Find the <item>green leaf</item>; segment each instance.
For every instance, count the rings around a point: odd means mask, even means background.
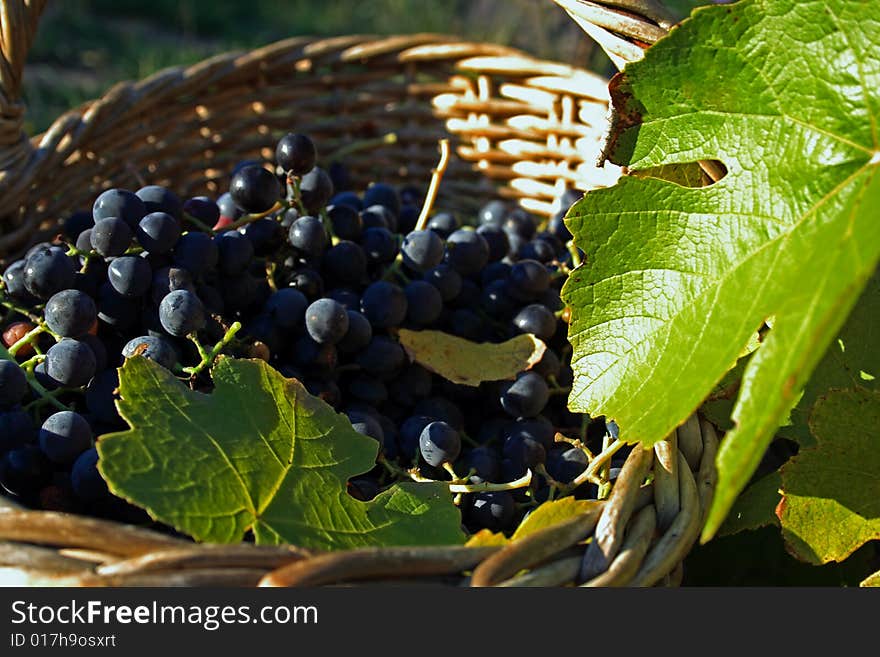
[[[843,560],[864,543],[880,538],[880,391],[855,388],[833,391],[816,402],[809,424],[817,442],[816,446],[801,450],[782,470],[783,501],[780,507],[780,519],[787,548],[800,559],[816,564]]]
[[[502,533],[495,533],[485,529],[481,530],[469,538],[466,544],[474,547],[504,545],[512,541],[523,538],[538,531],[553,526],[576,516],[587,513],[601,503],[594,500],[579,500],[569,496],[557,500],[544,502],[535,508],[520,524],[509,539]]]
[[[553,526],[576,516],[585,514],[602,503],[594,500],[579,500],[570,496],[556,500],[542,503],[529,514],[517,528],[512,536],[512,540],[520,539],[543,529]]]
[[[880,380],[869,378],[880,376],[880,322],[880,270],[871,278],[836,339],[832,341],[804,389],[804,394],[791,413],[791,425],[780,428],[779,435],[796,441],[803,447],[814,445],[815,441],[809,429],[808,420],[816,400],[830,389],[860,386],[873,389],[880,389]]]
[[[730,512],[718,532],[718,536],[724,536],[769,525],[778,525],[779,521],[775,514],[776,509],[780,499],[781,477],[779,471],[773,471],[750,484],[736,500]]]
[[[447,487],[440,483],[407,483],[393,486],[369,502],[360,502],[346,493],[347,479],[374,468],[379,443],[354,431],[349,421],[321,400],[309,394],[296,379],[286,379],[262,361],[220,358],[212,372],[215,389],[210,395],[192,391],[163,368],[146,359],[139,357],[128,359],[120,371],[118,411],[131,427],[129,431],[102,436],[98,441],[99,469],[113,493],[145,508],[154,517],[201,541],[226,543],[239,541],[251,529],[258,544],[290,543],[310,548],[335,549],[375,545],[435,545],[463,543],[461,520]]]
[[[546,349],[546,345],[541,340],[530,334],[523,334],[501,343],[477,343],[439,331],[416,331],[401,329],[398,334],[399,341],[411,359],[433,372],[454,383],[477,386],[482,382],[514,379],[518,373],[529,369],[540,361]]]
[[[746,0],[732,5],[701,8],[611,82],[616,118],[609,144],[610,159],[635,170],[686,162],[719,160],[729,173],[708,188],[686,188],[656,179],[624,176],[615,187],[591,191],[569,211],[567,222],[586,258],[565,284],[562,296],[573,312],[569,330],[576,376],[569,403],[573,410],[615,418],[628,441],[654,444],[687,418],[728,371],[756,331],[769,319],[773,325],[746,367],[732,418],[735,426],[724,436],[717,460],[719,480],[701,541],[714,535],[858,297],[880,258],[880,223],[876,219],[880,190],[877,116],[880,101],[880,4],[849,0]]]

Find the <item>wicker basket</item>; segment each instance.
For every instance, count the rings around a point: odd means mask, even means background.
[[[64,214],[86,206],[106,187],[165,183],[182,194],[215,193],[226,185],[225,175],[237,160],[269,155],[279,133],[293,128],[315,136],[325,165],[344,152],[356,189],[375,179],[425,183],[437,158],[437,139],[449,138],[457,153],[443,179],[440,204],[467,212],[498,195],[515,199],[533,213],[551,215],[553,201],[566,186],[586,190],[614,183],[620,172],[612,167],[596,168],[607,121],[607,81],[588,71],[537,59],[506,47],[464,42],[452,36],[421,34],[391,37],[349,36],[328,39],[292,38],[250,52],[219,55],[188,68],[169,68],[137,83],[120,83],[103,96],[61,116],[45,134],[28,140],[22,130],[24,110],[20,100],[22,66],[46,0],[7,0],[2,3],[2,55],[0,107],[0,261],[55,230]],[[633,449],[609,495],[594,511],[503,547],[381,548],[319,554],[292,546],[201,545],[137,527],[69,514],[19,509],[0,496],[0,583],[23,585],[101,586],[300,585],[409,582],[455,585],[678,585],[684,559],[697,537],[715,487],[716,432],[710,424],[694,416],[653,450]]]

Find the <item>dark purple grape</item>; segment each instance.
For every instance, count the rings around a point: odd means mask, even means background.
[[[418,326],[426,326],[435,322],[439,317],[443,308],[443,300],[437,288],[427,282],[416,280],[407,284],[404,290],[407,302],[407,311],[406,320]]]
[[[179,222],[182,216],[183,208],[183,204],[180,198],[170,190],[165,187],[157,185],[150,185],[140,188],[136,193],[143,203],[147,213],[166,213],[171,216]]]
[[[514,417],[532,417],[541,413],[549,400],[549,388],[541,376],[533,372],[526,372],[517,376],[516,380],[502,385],[500,399],[501,406],[506,412]]]
[[[49,329],[63,337],[76,338],[86,334],[91,328],[97,319],[97,308],[92,298],[79,290],[71,289],[55,293],[47,302],[44,311],[44,316]]]
[[[554,314],[544,306],[539,304],[529,304],[521,309],[513,319],[513,323],[520,332],[532,334],[543,340],[548,340],[553,337],[557,327],[557,320]]]
[[[151,336],[141,336],[131,340],[122,348],[122,355],[126,358],[131,358],[137,354],[155,362],[168,370],[172,370],[178,361],[178,355],[174,347],[168,340],[161,337]]]
[[[510,526],[516,515],[516,507],[514,499],[509,491],[496,491],[475,494],[467,510],[467,520],[478,528],[484,528],[493,531],[502,531]]]
[[[451,233],[447,239],[446,246],[445,261],[463,276],[472,276],[480,272],[487,265],[489,258],[489,246],[486,240],[478,233],[473,230],[465,229],[460,229]]]
[[[125,256],[112,259],[108,267],[108,280],[115,291],[122,296],[132,298],[143,296],[149,290],[152,280],[152,269],[146,260],[138,256]]]
[[[181,231],[179,223],[171,214],[164,212],[152,212],[141,219],[134,234],[139,243],[144,249],[152,254],[164,254],[171,251],[179,238]]]
[[[309,256],[317,256],[324,252],[330,241],[329,236],[321,220],[311,216],[299,217],[291,226],[288,234],[289,244],[303,254]]]
[[[305,311],[305,324],[308,334],[316,341],[322,344],[336,344],[344,337],[349,327],[348,315],[345,307],[334,299],[323,298],[313,302]]]
[[[251,164],[243,167],[233,174],[228,191],[236,205],[247,213],[256,214],[261,214],[271,209],[281,197],[281,187],[277,177],[261,165]]]
[[[23,371],[15,362],[8,360],[0,360],[0,408],[9,408],[21,402],[28,390],[28,386],[27,379]]]
[[[49,416],[43,424],[39,432],[39,445],[44,455],[52,462],[65,465],[73,463],[80,454],[92,446],[93,435],[92,430],[86,419],[80,414],[70,411],[60,411]]]
[[[269,315],[280,329],[287,330],[295,329],[302,324],[308,302],[306,296],[298,290],[291,288],[284,288],[273,293],[264,305],[264,312]]]
[[[321,209],[325,207],[334,192],[332,180],[325,170],[316,166],[303,176],[300,183],[301,199],[303,206],[308,213],[313,214],[319,214]]]
[[[302,176],[309,172],[316,165],[317,151],[314,143],[307,135],[288,133],[277,142],[275,153],[275,162],[285,171],[296,176]]]
[[[407,296],[399,286],[387,281],[379,280],[369,285],[364,292],[361,299],[361,311],[374,328],[389,328],[399,326],[407,315]]]
[[[461,449],[461,436],[451,425],[441,421],[434,421],[427,425],[420,434],[419,443],[420,453],[423,459],[430,465],[438,467],[445,463],[453,463],[459,456]]]
[[[103,219],[114,217],[122,219],[133,232],[142,218],[148,211],[144,203],[136,194],[124,189],[115,188],[107,190],[98,196],[93,206],[92,212],[94,220],[97,222]]]
[[[46,354],[46,371],[49,376],[63,386],[68,387],[80,387],[86,385],[95,374],[97,364],[95,355],[91,348],[84,342],[72,339],[64,339],[51,347]]]
[[[327,207],[326,211],[332,225],[334,234],[341,240],[345,240],[356,241],[360,240],[363,230],[363,223],[358,211],[349,204],[344,203],[331,205]]]
[[[401,208],[401,203],[399,195],[396,189],[392,186],[385,183],[378,182],[374,182],[367,187],[363,197],[363,203],[364,207],[369,207],[375,205],[379,205],[383,206],[393,213],[395,216],[399,215]]]
[[[357,311],[348,309],[347,314],[349,319],[347,332],[336,346],[341,353],[349,354],[353,354],[358,352],[365,348],[370,342],[373,336],[372,328],[367,318],[361,313]]]
[[[450,212],[441,211],[433,215],[428,221],[426,228],[445,239],[461,226],[456,216]]]
[[[176,290],[168,294],[162,301],[159,307],[159,315],[162,326],[171,336],[184,337],[199,330],[204,327],[206,322],[204,308],[198,297],[188,290]]]
[[[56,293],[73,287],[76,279],[76,270],[72,261],[66,254],[64,250],[52,247],[41,247],[26,257],[24,265],[23,276],[24,285],[28,292],[39,299],[47,299]]]
[[[401,252],[404,264],[413,271],[420,272],[425,272],[440,264],[444,256],[444,244],[442,239],[436,232],[429,230],[412,231],[405,237],[401,247]]]

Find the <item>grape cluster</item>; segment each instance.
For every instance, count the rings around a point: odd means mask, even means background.
[[[344,188],[339,164],[328,172],[317,165],[317,148],[306,135],[288,134],[278,142],[274,162],[245,161],[232,170],[227,191],[215,199],[203,196],[183,200],[168,188],[110,189],[99,195],[91,209],[70,215],[58,240],[37,245],[3,271],[0,324],[5,360],[0,360],[0,482],[5,493],[40,508],[129,516],[137,511],[110,495],[97,470],[96,437],[126,427],[115,407],[118,368],[128,356],[143,355],[199,388],[211,384],[206,372],[218,353],[263,359],[347,416],[355,430],[380,442],[377,468],[348,482],[351,495],[366,501],[402,476],[498,487],[458,498],[467,529],[509,530],[527,510],[582,473],[587,465],[587,449],[599,449],[612,424],[570,413],[565,405],[572,375],[561,284],[579,257],[561,217],[579,194],[566,191],[555,216],[544,222],[502,200],[491,201],[472,218],[441,210],[423,213],[423,190],[376,182],[361,192]],[[439,330],[474,341],[499,342],[526,332],[541,338],[548,347],[541,361],[515,379],[472,387],[454,384],[410,361],[395,336],[399,328]],[[505,490],[503,484],[522,479],[532,473],[529,485]],[[557,433],[582,436],[583,441],[557,442]],[[578,495],[596,494],[593,485],[580,487]]]

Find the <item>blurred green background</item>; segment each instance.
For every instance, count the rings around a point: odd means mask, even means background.
[[[120,80],[142,78],[166,66],[192,64],[210,55],[231,50],[249,49],[294,35],[326,36],[357,33],[392,34],[426,31],[453,34],[474,41],[512,45],[540,57],[581,66],[609,75],[613,69],[604,54],[552,0],[88,0],[50,0],[28,59],[24,89],[28,110],[27,131],[32,135],[43,131],[63,112],[99,95]],[[684,16],[691,7],[710,0],[667,0],[666,4],[677,14]]]

